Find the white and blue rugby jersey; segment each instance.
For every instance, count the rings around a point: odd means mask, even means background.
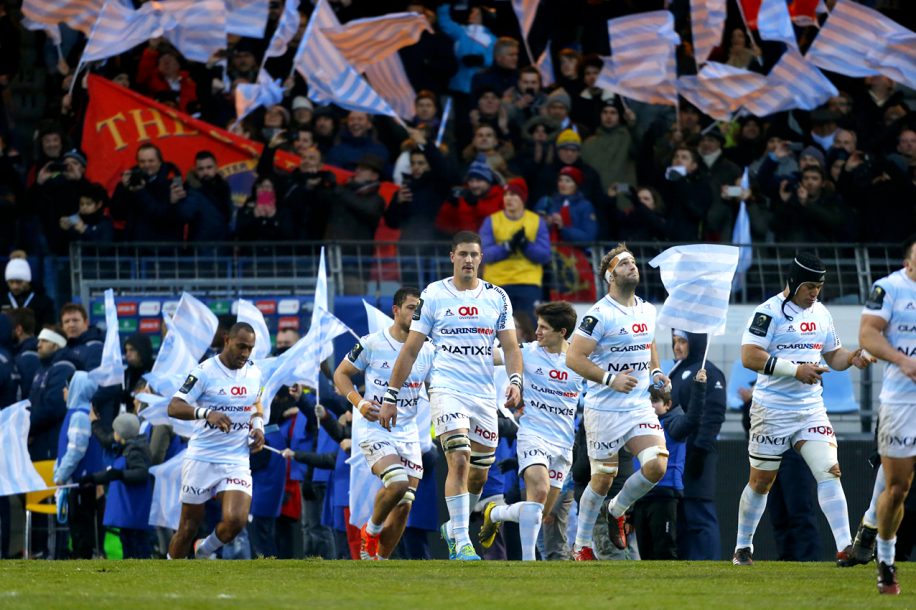
[[[596,365],[615,374],[625,369],[639,381],[636,387],[628,394],[622,393],[600,383],[588,381],[584,407],[600,411],[624,412],[652,406],[648,392],[651,369],[651,348],[655,337],[656,307],[637,296],[635,306],[629,307],[618,303],[607,294],[605,297],[592,306],[583,318],[575,334],[598,342],[589,358]]]
[[[262,387],[261,370],[250,361],[238,370],[229,369],[220,362],[217,355],[199,364],[174,395],[192,405],[216,410],[228,416],[232,421],[231,429],[227,434],[203,420],[195,421],[195,433],[190,438],[186,455],[190,459],[219,464],[249,465],[249,453],[248,440],[250,419],[256,410],[255,403],[260,397]]]
[[[353,437],[362,440],[369,434],[381,433],[392,440],[415,442],[419,440],[417,422],[418,411],[422,408],[421,403],[429,403],[425,385],[433,362],[433,348],[427,341],[421,349],[407,379],[398,394],[396,426],[389,433],[377,422],[370,422],[361,415],[358,409],[353,409]],[[351,350],[346,359],[365,375],[365,387],[364,398],[381,403],[387,388],[391,371],[403,345],[392,337],[388,329],[384,329],[375,333],[364,336]],[[428,437],[428,428],[425,432]]]
[[[562,447],[571,448],[574,442],[575,430],[574,423],[578,403],[584,388],[584,379],[566,366],[566,353],[551,353],[533,341],[522,346],[524,366],[524,415],[521,417],[519,435],[530,435]]]
[[[781,293],[772,297],[755,309],[742,336],[742,345],[757,345],[771,355],[799,364],[806,363],[821,364],[822,355],[840,349],[841,343],[831,316],[822,303],[816,302],[812,307],[803,310],[790,301],[785,307],[786,314],[782,313],[782,305],[785,299]],[[759,373],[753,392],[753,400],[765,407],[776,409],[795,409],[823,405],[821,384],[808,385],[792,377],[764,375]],[[789,321],[785,314],[794,318]]]
[[[451,277],[431,284],[422,293],[419,305],[414,313],[411,330],[422,333],[430,338],[435,348],[435,354],[430,382],[430,390],[440,389],[495,401],[496,391],[494,383],[493,347],[497,332],[514,329],[513,311],[509,298],[501,288],[480,280],[476,289],[463,291],[457,290]]]
[[[889,343],[899,352],[910,358],[916,357],[916,282],[910,279],[902,269],[876,282],[861,315],[872,315],[884,319],[887,323],[884,333]],[[879,398],[882,404],[916,404],[916,383],[904,375],[896,364],[885,363],[884,375]]]

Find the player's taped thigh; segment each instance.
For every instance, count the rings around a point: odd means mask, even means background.
[[[782,459],[782,455],[774,456],[756,456],[752,454],[749,454],[749,462],[751,467],[758,470],[775,472],[779,470]]]
[[[618,474],[618,466],[614,463],[609,463],[590,458],[589,462],[590,462],[591,475],[604,475],[614,477]]]
[[[458,433],[444,433],[440,442],[445,453],[460,452],[471,452],[471,443],[467,433],[462,432]]]
[[[387,488],[396,483],[407,483],[409,479],[406,469],[400,464],[396,463],[384,469],[380,475],[383,485]]]
[[[807,440],[798,451],[809,467],[815,479],[818,483],[839,478],[839,469],[838,462],[837,447],[827,442]]]
[[[470,462],[470,466],[474,468],[486,470],[490,468],[495,462],[495,450],[492,452],[487,452],[471,451]]]
[[[637,458],[639,462],[643,466],[660,457],[668,458],[669,454],[668,450],[662,446],[654,445],[644,449],[638,453]]]
[[[398,503],[398,505],[409,505],[413,503],[415,499],[416,493],[416,487],[409,487],[408,488],[401,499]]]

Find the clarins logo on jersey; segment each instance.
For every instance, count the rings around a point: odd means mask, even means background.
[[[491,335],[495,334],[495,329],[489,328],[469,327],[471,328],[444,328],[439,331],[443,335],[466,335],[470,334],[485,335]]]
[[[898,333],[899,332],[904,332],[908,333],[911,332],[916,332],[916,325],[900,324],[897,328]]]
[[[623,346],[613,346],[608,349],[609,352],[616,353],[629,352],[640,351],[648,349],[651,349],[651,344],[633,344],[635,345]]]
[[[556,370],[549,370],[549,377],[556,380],[560,381],[564,381],[568,379],[568,373],[564,371]]]
[[[644,334],[648,332],[648,325],[644,323],[634,323],[631,327],[631,331],[635,334]]]
[[[777,344],[777,349],[780,350],[820,350],[823,348],[823,344],[819,343],[797,343],[793,344]]]
[[[814,333],[817,329],[817,324],[814,322],[801,322],[799,326],[802,333]]]

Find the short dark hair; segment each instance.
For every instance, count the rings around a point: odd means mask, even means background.
[[[70,302],[62,306],[59,317],[61,320],[65,314],[74,312],[79,313],[84,320],[88,321],[88,314],[85,308],[80,304]]]
[[[649,390],[650,396],[650,400],[654,402],[657,401],[661,402],[664,404],[670,404],[672,400],[670,392],[663,389],[650,386]]]
[[[913,247],[916,246],[916,233],[909,236],[903,243],[903,254],[904,258],[908,258],[910,254]]]
[[[576,326],[577,316],[575,310],[568,302],[562,301],[554,301],[538,305],[535,310],[536,316],[543,319],[553,330],[565,330],[565,338],[569,339]]]
[[[801,171],[801,175],[808,173],[816,173],[820,176],[822,180],[826,180],[826,174],[824,170],[818,165],[814,166],[807,166]]]
[[[401,307],[406,300],[407,297],[412,296],[419,298],[421,294],[419,289],[414,287],[406,286],[396,290],[393,299],[393,304],[398,307]]]
[[[109,199],[107,191],[102,184],[95,183],[88,183],[81,189],[80,194],[81,197],[85,197],[96,203],[100,203],[104,207],[108,205]]]
[[[163,157],[160,149],[155,145],[150,143],[146,143],[139,146],[136,153],[138,157],[140,151],[150,149],[155,151],[159,162],[163,162]]]
[[[36,328],[36,319],[34,311],[30,308],[24,307],[10,310],[6,312],[9,317],[12,327],[21,326],[24,333],[31,336],[35,334]]]
[[[236,322],[229,328],[228,333],[228,337],[235,337],[238,333],[243,331],[248,332],[254,335],[256,334],[254,329],[250,323],[244,322]]]
[[[524,74],[533,74],[539,77],[539,81],[542,80],[541,74],[537,67],[529,65],[522,67],[519,71],[519,77]]]
[[[452,238],[451,248],[453,252],[459,244],[466,243],[472,243],[480,245],[482,249],[482,242],[480,236],[475,232],[463,230],[456,233]]]
[[[216,159],[215,155],[211,152],[207,150],[202,150],[195,154],[195,162],[207,159],[212,159],[216,164]]]

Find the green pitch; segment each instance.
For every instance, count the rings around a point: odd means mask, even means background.
[[[902,564],[900,571],[902,595],[893,599],[876,594],[874,566],[839,569],[830,564],[759,563],[749,568],[737,568],[725,562],[601,562],[578,564],[571,562],[530,564],[495,562],[460,564],[439,561],[386,563],[260,560],[256,561],[31,561],[0,561],[0,608],[81,608],[125,610],[195,608],[266,610],[276,608],[312,608],[433,609],[564,609],[619,608],[634,609],[793,608],[862,609],[915,607],[916,599],[916,564]]]

